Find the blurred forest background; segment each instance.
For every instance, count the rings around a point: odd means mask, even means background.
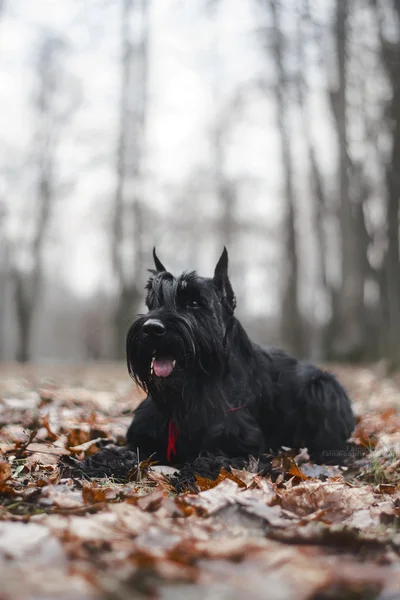
[[[62,0],[1,0],[0,13],[0,359],[70,361],[124,358],[124,335],[134,314],[143,310],[143,288],[154,244],[163,263],[174,272],[195,268],[209,276],[225,243],[229,249],[231,278],[238,298],[238,314],[257,341],[281,345],[297,354],[319,360],[369,361],[385,357],[400,364],[400,269],[399,240],[400,166],[400,0]]]

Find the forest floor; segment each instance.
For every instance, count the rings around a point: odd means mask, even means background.
[[[83,365],[79,367],[23,367],[0,364],[0,600],[60,600],[156,598],[187,600],[214,599],[278,600],[369,599],[390,600],[400,599],[400,388],[395,379],[383,377],[376,368],[332,367],[351,394],[358,419],[352,463],[345,467],[311,466],[303,452],[295,458],[288,453],[274,459],[273,474],[265,477],[245,471],[222,472],[216,482],[198,477],[196,490],[177,494],[170,482],[170,469],[146,465],[132,474],[130,483],[108,479],[85,481],[64,477],[58,466],[60,455],[82,459],[97,451],[97,441],[107,438],[122,445],[131,412],[140,398],[122,365]]]

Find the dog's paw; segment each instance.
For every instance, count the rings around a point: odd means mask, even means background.
[[[137,464],[137,456],[135,452],[126,447],[121,447],[110,444],[97,452],[83,461],[79,461],[71,457],[63,457],[60,465],[60,469],[63,476],[69,476],[86,479],[97,478],[112,477],[119,480],[128,480],[129,474]]]

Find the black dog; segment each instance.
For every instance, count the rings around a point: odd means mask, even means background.
[[[135,321],[127,334],[127,361],[129,372],[148,395],[137,409],[127,435],[128,446],[135,451],[139,449],[140,460],[151,455],[160,462],[181,465],[202,455],[215,456],[221,463],[235,459],[246,459],[279,450],[281,446],[296,448],[307,447],[312,459],[321,462],[339,462],[355,423],[349,399],[341,386],[332,375],[306,363],[300,362],[280,350],[263,348],[252,342],[234,315],[235,298],[228,276],[228,256],[225,248],[216,266],[213,278],[203,278],[192,272],[175,277],[167,271],[153,251],[156,268],[148,281],[146,302],[149,312]]]

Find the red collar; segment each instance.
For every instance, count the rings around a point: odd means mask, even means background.
[[[248,406],[248,403],[245,404],[238,407],[236,407],[229,409],[226,411],[227,413],[231,412],[235,412],[235,411],[239,410]]]
[[[169,463],[175,457],[177,453],[176,448],[176,444],[178,439],[178,435],[179,435],[177,426],[173,422],[171,418],[168,427],[168,432],[167,455],[167,459]],[[236,407],[227,410],[226,412],[234,412],[241,409],[246,407],[248,404],[249,403]]]
[[[176,426],[171,419],[168,426],[168,435],[167,454],[167,458],[168,462],[171,462],[171,459],[176,456],[176,445],[178,437],[178,430]]]

